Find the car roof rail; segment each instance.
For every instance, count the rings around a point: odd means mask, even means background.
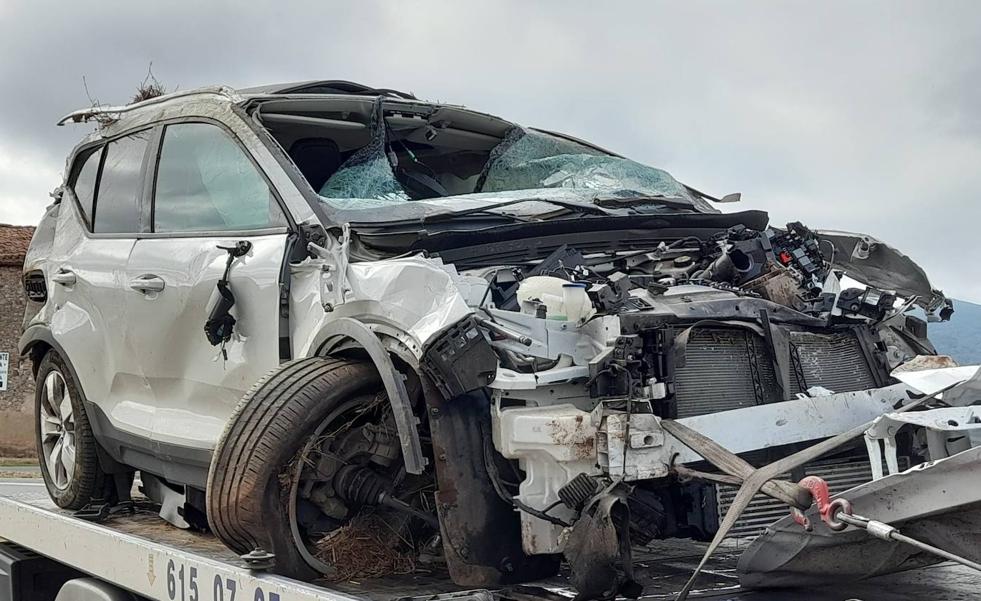
[[[235,90],[227,86],[213,86],[171,93],[126,105],[99,105],[77,110],[66,115],[57,122],[58,127],[70,123],[85,123],[103,116],[113,117],[171,100],[182,97],[207,94],[215,94],[224,96],[231,100],[238,100],[239,96]]]

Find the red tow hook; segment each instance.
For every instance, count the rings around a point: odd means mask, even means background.
[[[828,484],[823,478],[816,476],[808,476],[799,481],[798,485],[808,490],[813,498],[822,521],[833,531],[840,531],[848,527],[846,523],[837,519],[839,513],[852,515],[852,508],[850,502],[843,498],[830,499],[830,493]],[[802,526],[807,531],[812,531],[813,527],[810,521],[803,512],[795,508],[791,508],[791,515],[795,522]]]

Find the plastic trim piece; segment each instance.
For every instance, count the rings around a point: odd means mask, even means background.
[[[319,332],[313,348],[319,348],[317,355],[330,355],[332,349],[345,339],[354,340],[366,351],[378,370],[392,406],[407,472],[414,474],[423,474],[427,461],[422,453],[421,444],[416,426],[418,421],[412,411],[412,405],[405,386],[404,377],[395,367],[387,350],[372,330],[362,323],[352,318],[340,318],[329,323]]]
[[[201,490],[205,490],[210,466],[213,453],[212,449],[185,446],[162,442],[127,432],[114,426],[102,408],[90,401],[86,401],[85,409],[99,445],[113,461],[151,474]]]

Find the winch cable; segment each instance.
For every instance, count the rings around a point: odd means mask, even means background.
[[[882,540],[906,543],[918,549],[961,564],[981,572],[981,564],[904,535],[895,527],[887,523],[854,514],[851,502],[842,496],[831,499],[829,484],[822,477],[811,475],[802,479],[797,485],[811,492],[818,515],[830,530],[837,532],[845,530],[849,525],[863,530],[869,535]],[[791,508],[791,518],[809,532],[813,530],[811,520],[796,508]]]
[[[835,515],[837,519],[849,525],[865,530],[869,535],[883,540],[901,542],[907,544],[923,551],[960,564],[975,570],[981,572],[981,564],[918,540],[903,534],[895,527],[887,523],[854,514],[847,514],[840,512]]]
[[[662,427],[681,442],[723,471],[743,479],[743,483],[734,497],[724,518],[701,560],[676,598],[677,601],[686,600],[703,568],[754,498],[767,483],[776,479],[779,475],[793,470],[827,453],[861,435],[874,424],[872,420],[833,437],[746,474],[732,467],[746,462],[703,435],[691,436],[698,433],[673,420],[662,420]],[[905,412],[920,406],[963,383],[959,381],[942,388],[934,393],[916,400],[897,409],[895,413]],[[708,440],[713,444],[707,447],[703,440]]]

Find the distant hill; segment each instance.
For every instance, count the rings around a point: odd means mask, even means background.
[[[928,336],[940,353],[950,355],[961,365],[981,364],[981,305],[968,302],[955,300],[954,304],[955,312],[949,322],[931,323],[928,327]]]

